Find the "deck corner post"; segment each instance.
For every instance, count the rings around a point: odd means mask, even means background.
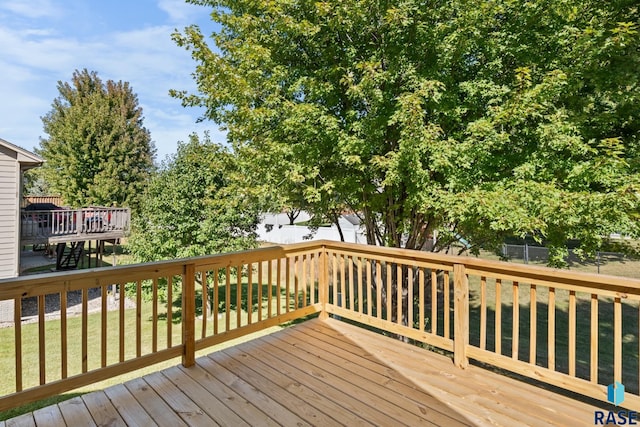
[[[469,286],[468,277],[466,273],[465,265],[461,264],[455,264],[454,267],[454,357],[454,363],[457,367],[465,369],[468,365],[468,358],[466,352],[467,347],[469,343]]]
[[[184,265],[182,299],[182,315],[183,343],[182,366],[189,367],[195,365],[195,264],[189,263]]]
[[[322,245],[320,255],[320,273],[318,277],[319,297],[322,308],[319,317],[322,320],[326,320],[329,316],[326,307],[328,303],[329,290],[328,283],[328,262],[327,249],[325,245]]]

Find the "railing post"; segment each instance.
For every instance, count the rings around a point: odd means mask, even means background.
[[[195,264],[190,263],[185,265],[183,277],[182,302],[182,326],[183,346],[182,363],[186,368],[195,365]]]
[[[454,357],[454,364],[460,368],[466,368],[468,365],[468,358],[466,354],[466,349],[469,342],[469,285],[464,264],[455,264],[454,267]]]
[[[328,297],[329,293],[328,276],[328,259],[327,248],[323,245],[321,250],[320,257],[320,273],[318,276],[319,296],[320,302],[322,306],[322,310],[319,316],[320,320],[324,320],[328,318],[328,314],[326,308],[329,299]]]

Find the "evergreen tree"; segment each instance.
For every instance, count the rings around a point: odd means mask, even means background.
[[[91,205],[136,207],[139,195],[143,192],[153,165],[154,149],[149,132],[143,125],[142,109],[138,106],[138,99],[127,82],[108,80],[105,84],[96,73],[85,70],[74,72],[70,83],[58,82],[59,95],[53,102],[51,111],[42,119],[48,138],[41,139],[38,153],[46,160],[43,170],[52,190],[62,196],[66,203],[74,207]]]

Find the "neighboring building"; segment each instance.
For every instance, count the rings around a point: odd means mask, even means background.
[[[20,248],[20,211],[22,196],[23,173],[27,170],[41,165],[44,160],[38,156],[30,152],[12,144],[0,138],[0,279],[19,276]]]
[[[277,214],[264,213],[257,227],[256,232],[260,241],[278,244],[286,244],[297,243],[309,240],[319,240],[323,239],[337,241],[341,240],[340,233],[337,226],[334,224],[318,227],[314,229],[304,225],[312,218],[307,212],[301,212],[294,222],[294,225],[289,225],[289,219],[285,213]],[[339,222],[345,242],[350,243],[361,243],[366,244],[366,235],[358,217],[352,214],[344,214],[339,218]]]

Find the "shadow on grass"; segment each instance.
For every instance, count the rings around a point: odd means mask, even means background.
[[[639,393],[638,375],[639,364],[638,357],[638,329],[639,321],[638,306],[623,302],[621,306],[622,310],[622,381],[628,392]],[[614,349],[614,304],[610,298],[598,298],[598,337],[597,344],[598,384],[607,385],[613,383]],[[591,301],[579,293],[576,299],[575,344],[575,376],[590,381],[591,371]],[[570,317],[568,308],[555,306],[555,333],[555,370],[567,374],[569,370],[569,337]],[[549,333],[548,324],[549,304],[538,299],[536,303],[535,332],[535,364],[545,368],[549,366]],[[530,363],[531,353],[531,305],[519,302],[517,358],[522,361]],[[502,303],[501,308],[501,354],[510,358],[513,354],[513,318],[514,314],[513,305]],[[470,294],[470,345],[480,346],[480,319],[481,313],[479,292],[472,290]],[[496,310],[487,308],[486,343],[486,350],[495,351],[496,345]],[[568,300],[568,292],[557,290],[556,300]],[[522,285],[521,293],[527,290],[529,286]]]
[[[640,394],[638,375],[640,369],[638,328],[640,324],[638,302],[622,299],[621,307],[622,371],[622,382],[629,393]],[[597,383],[605,386],[613,382],[615,356],[614,351],[614,303],[612,298],[599,297],[597,313]],[[575,311],[575,377],[591,381],[591,355],[592,351],[591,334],[591,301],[590,294],[578,292],[576,296]],[[553,317],[555,323],[553,344],[555,348],[553,371],[569,374],[569,337],[570,333],[569,292],[557,288]],[[449,316],[449,337],[454,338],[455,321],[453,312],[454,300],[453,277],[450,277],[449,292],[450,307],[444,309],[444,296],[442,279],[440,274],[437,285],[436,317],[432,319],[431,280],[425,280],[424,320],[425,332],[431,333],[434,320],[437,335],[444,336],[444,317]],[[549,334],[548,327],[549,315],[548,288],[538,285],[536,301],[535,332],[535,366],[549,368]],[[520,283],[519,290],[517,349],[517,359],[526,363],[530,362],[532,343],[531,306],[529,300],[529,284]],[[503,280],[500,309],[500,354],[509,358],[513,357],[514,333],[514,317],[512,283]],[[471,345],[480,347],[480,322],[481,316],[479,278],[475,282],[470,279],[470,325],[469,340]],[[489,292],[491,284],[487,282],[486,340],[485,349],[494,352],[496,348],[496,326],[495,291]],[[341,295],[341,306],[359,311],[358,286],[353,289],[355,295],[351,298],[348,294]],[[414,300],[412,324],[414,329],[419,329],[419,287],[415,285],[413,291]],[[436,349],[419,341],[399,337],[421,347],[440,352]],[[361,291],[363,311],[368,307],[366,286]],[[381,320],[390,320],[383,298]],[[372,315],[376,316],[376,292],[372,291]],[[397,310],[397,298],[392,294],[391,311]],[[508,372],[494,367],[484,366],[505,374]],[[358,322],[352,322],[371,330],[376,330]],[[375,331],[388,335],[394,335],[383,331]],[[349,287],[340,288],[348,291]],[[352,299],[355,304],[350,307]]]
[[[228,311],[237,312],[238,309],[243,312],[248,313],[250,307],[254,315],[260,309],[264,309],[270,302],[275,303],[280,295],[281,304],[287,304],[290,310],[296,309],[295,294],[290,292],[288,296],[284,287],[280,287],[265,285],[259,285],[256,283],[251,284],[251,300],[249,303],[248,294],[248,284],[244,282],[240,288],[240,304],[238,305],[238,288],[237,284],[233,283],[229,286],[229,295],[227,299],[227,284],[221,284],[218,288],[217,296],[214,299],[214,291],[213,286],[209,285],[207,289],[207,297],[205,302],[205,300],[202,289],[196,290],[195,302],[196,306],[196,316],[202,316],[204,303],[207,303],[207,313],[211,315],[214,306],[217,306],[217,312],[220,314]],[[173,292],[171,319],[174,324],[180,323],[182,319],[182,295],[178,287]],[[297,307],[303,307],[304,303],[302,294],[298,294],[298,298]],[[161,320],[167,320],[167,313],[162,313],[157,316]],[[309,297],[307,294],[307,305],[309,301]]]

